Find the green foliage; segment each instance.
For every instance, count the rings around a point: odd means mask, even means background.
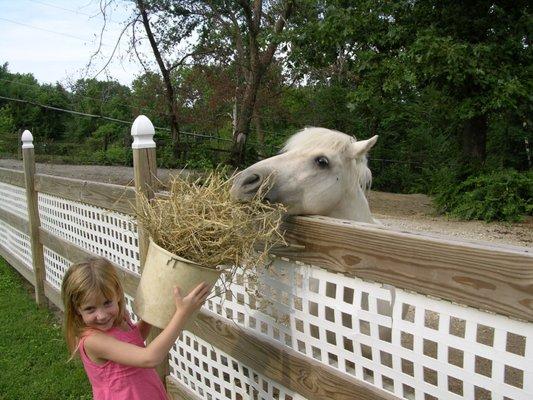
[[[188,169],[204,171],[213,169],[215,167],[213,158],[201,148],[194,148],[188,153],[187,162],[184,166]]]
[[[16,130],[13,118],[7,105],[4,107],[0,108],[0,153],[8,153],[15,154],[18,149],[18,134]]]
[[[157,164],[159,168],[165,168],[169,169],[178,168],[179,164],[179,160],[176,159],[170,146],[164,146],[157,149]]]
[[[92,398],[90,386],[80,361],[67,362],[69,356],[63,339],[60,325],[49,310],[38,308],[23,286],[21,279],[4,260],[0,258],[0,371],[0,399],[54,400],[58,399],[71,400],[88,400]]]
[[[341,85],[347,92],[349,110],[361,121],[357,136],[364,137],[379,133],[380,139],[370,156],[387,160],[407,161],[406,165],[399,164],[390,168],[405,168],[402,172],[385,170],[386,176],[375,180],[384,189],[413,190],[406,183],[420,181],[420,171],[457,163],[463,164],[465,170],[474,171],[487,166],[486,161],[496,168],[528,169],[523,139],[531,140],[531,93],[533,89],[531,75],[532,53],[524,41],[529,35],[531,16],[526,1],[503,3],[439,1],[411,1],[399,0],[386,2],[367,0],[348,2],[341,0],[326,0],[320,2],[306,1],[299,22],[292,27],[291,64],[299,74],[304,73],[313,84]],[[329,114],[334,115],[341,103],[329,101]],[[423,168],[406,173],[411,163],[419,163]]]
[[[436,194],[434,201],[440,211],[450,216],[468,220],[477,219],[487,221],[493,221],[497,220],[513,222],[522,220],[523,215],[533,215],[533,171],[520,173],[514,170],[508,169],[489,173],[484,173],[469,177],[463,182],[454,182],[454,175],[448,170],[442,170],[438,185],[434,189]]]

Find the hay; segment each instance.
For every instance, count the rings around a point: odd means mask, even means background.
[[[268,184],[264,185],[255,198],[245,203],[233,201],[230,197],[231,179],[226,179],[222,171],[213,171],[205,178],[191,182],[185,177],[178,175],[171,178],[168,187],[170,193],[168,197],[148,200],[143,194],[134,209],[138,220],[148,232],[156,244],[177,255],[203,266],[213,268],[219,265],[238,265],[247,268],[254,268],[266,262],[270,248],[279,245],[286,245],[281,229],[282,217],[286,210],[282,205],[263,203],[261,198]]]

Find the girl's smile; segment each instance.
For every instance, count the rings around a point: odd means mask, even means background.
[[[114,325],[119,313],[119,306],[116,298],[110,299],[105,298],[105,296],[93,296],[80,305],[78,312],[82,318],[85,325],[90,328],[95,328],[104,331],[111,329]]]

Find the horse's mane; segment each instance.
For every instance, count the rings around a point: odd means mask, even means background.
[[[311,151],[319,149],[326,149],[341,152],[347,149],[350,144],[356,139],[341,132],[324,128],[316,127],[306,127],[289,138],[282,150],[282,152],[294,150],[302,150]]]
[[[338,152],[345,152],[351,144],[356,141],[356,138],[335,130],[317,127],[306,127],[289,138],[281,151],[282,152],[292,151],[296,150],[301,151],[332,150]],[[359,185],[362,190],[366,191],[370,189],[372,178],[371,172],[367,165],[367,157],[364,155],[351,160],[354,184]]]

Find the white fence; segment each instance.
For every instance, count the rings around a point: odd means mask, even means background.
[[[289,239],[297,237],[307,248],[298,254],[278,254],[272,266],[252,286],[241,272],[224,294],[208,301],[196,324],[182,334],[169,354],[167,388],[176,398],[213,399],[381,399],[392,398],[419,399],[533,399],[533,257],[528,249],[480,246],[448,242],[351,223],[333,222],[327,219],[298,218],[289,229]],[[129,312],[141,268],[140,241],[126,203],[134,198],[128,189],[37,175],[33,184],[40,189],[37,197],[40,220],[38,243],[44,250],[44,290],[49,299],[58,304],[58,291],[64,274],[70,263],[90,254],[104,255],[120,268],[125,283]],[[20,172],[1,170],[0,175],[0,254],[30,281],[36,282],[31,250],[31,223],[28,219],[24,178]],[[128,194],[125,199],[112,198],[119,189]],[[347,247],[355,240],[365,245]],[[475,308],[476,297],[484,311]],[[404,254],[393,246],[401,246],[406,249]],[[501,314],[490,313],[491,307]]]

